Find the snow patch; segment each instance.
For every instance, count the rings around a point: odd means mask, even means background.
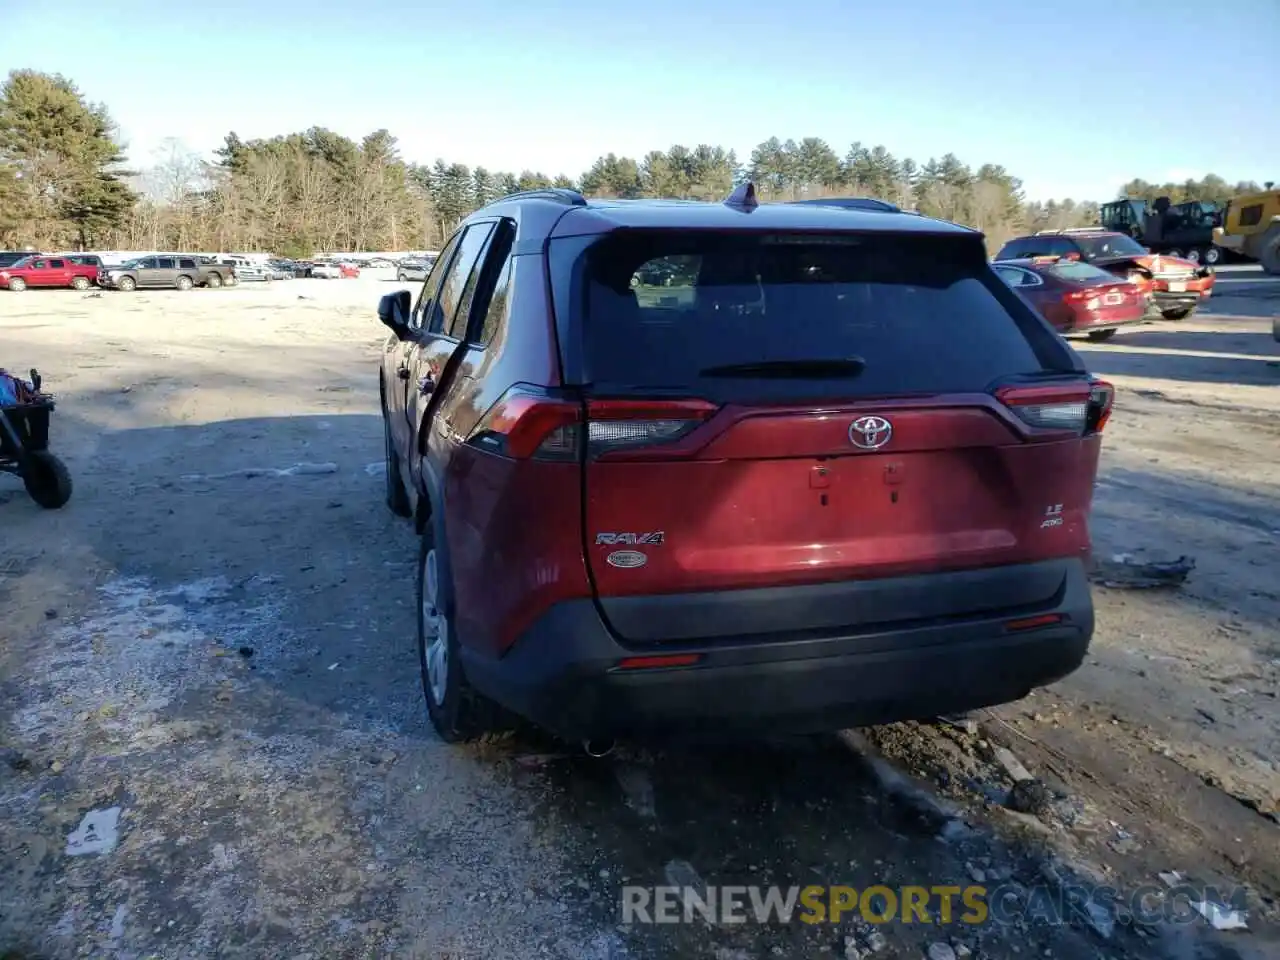
[[[337,463],[324,462],[322,463],[298,463],[286,468],[250,467],[218,474],[184,474],[179,479],[189,482],[234,479],[248,479],[262,477],[272,477],[276,478],[325,475],[338,473]]]

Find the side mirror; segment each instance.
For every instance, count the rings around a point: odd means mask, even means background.
[[[408,320],[411,310],[411,293],[407,289],[381,296],[378,307],[378,314],[380,321],[390,329],[397,337],[403,339],[408,333]]]

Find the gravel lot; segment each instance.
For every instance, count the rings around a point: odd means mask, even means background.
[[[484,748],[447,748],[426,724],[413,641],[413,532],[383,507],[376,360],[383,337],[372,306],[394,284],[369,276],[184,293],[0,292],[0,365],[39,368],[59,401],[52,444],[73,472],[77,491],[64,511],[40,511],[11,477],[0,479],[0,957],[360,958],[872,957],[966,956],[1275,957],[1280,864],[1280,347],[1269,336],[1280,287],[1263,279],[1225,283],[1210,315],[1130,331],[1081,353],[1120,390],[1095,505],[1099,555],[1194,556],[1197,568],[1179,590],[1096,589],[1098,632],[1088,666],[1052,689],[977,718],[975,727],[905,724],[838,738],[656,752],[625,748],[599,761],[527,733]],[[1129,892],[1150,884],[1172,897],[1159,872],[1234,890],[1249,930],[1218,934],[1206,923],[1114,925],[1085,909],[1063,924],[1032,916],[979,928],[929,924],[622,927],[618,904],[623,883],[662,884],[691,870],[709,884],[1015,884],[1022,903],[1083,878]],[[1037,817],[1006,809],[1002,745],[1050,789]],[[119,808],[118,845],[99,854],[68,854],[68,839],[90,812]],[[113,814],[90,816],[105,835]]]

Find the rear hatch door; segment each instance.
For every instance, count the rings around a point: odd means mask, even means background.
[[[1072,354],[991,272],[977,236],[795,235],[623,232],[605,238],[588,251],[580,330],[587,427],[584,479],[586,555],[601,611],[619,636],[636,642],[822,630],[1036,606],[1056,593],[1061,576],[1025,572],[979,590],[956,578],[948,591],[926,586],[928,573],[969,571],[1081,552],[1094,466],[1075,421],[1028,423],[1018,390],[1076,403],[1082,423],[1084,379]],[[846,591],[837,585],[879,580],[885,589]]]

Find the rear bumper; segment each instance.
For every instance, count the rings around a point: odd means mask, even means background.
[[[1119,329],[1131,326],[1149,323],[1154,315],[1158,315],[1158,310],[1148,303],[1141,315],[1119,320],[1112,319],[1081,322],[1063,332],[1068,335],[1079,335],[1101,331]]]
[[[1190,291],[1179,293],[1174,293],[1166,291],[1158,291],[1153,294],[1152,302],[1155,312],[1161,312],[1173,309],[1186,308],[1192,308],[1198,306],[1202,300],[1202,294],[1196,291]],[[1207,298],[1209,293],[1204,293],[1203,297]]]
[[[1061,583],[1053,599],[1034,610],[1014,609],[950,620],[943,618],[887,628],[824,632],[823,636],[763,641],[729,638],[638,649],[620,644],[604,623],[593,600],[578,600],[556,605],[530,627],[505,656],[496,660],[467,648],[462,652],[467,675],[478,690],[564,739],[825,732],[849,727],[924,718],[1012,701],[1073,672],[1083,662],[1094,628],[1093,606],[1083,562],[1072,560],[1027,565],[1028,575],[1044,576],[1046,566],[1060,567]],[[622,670],[617,664],[626,657],[681,653],[702,655],[696,666]],[[945,592],[956,589],[961,575],[943,573],[901,579],[906,586]],[[1011,619],[1048,613],[1061,614],[1059,624],[1011,633],[1005,625]],[[724,591],[723,601],[734,604],[734,594],[756,591]]]

